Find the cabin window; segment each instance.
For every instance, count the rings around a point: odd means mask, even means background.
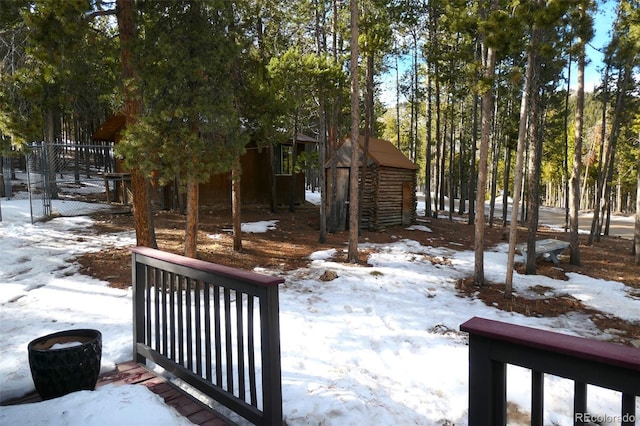
[[[276,174],[281,175],[292,175],[293,167],[293,160],[292,145],[280,144],[276,146]]]

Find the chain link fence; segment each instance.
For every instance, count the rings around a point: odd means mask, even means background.
[[[115,159],[113,151],[113,143],[107,142],[94,144],[56,143],[39,142],[31,145],[30,153],[26,157],[26,182],[31,208],[32,222],[45,219],[54,216],[74,216],[87,214],[95,210],[85,203],[107,203],[105,174],[113,172],[115,167]]]

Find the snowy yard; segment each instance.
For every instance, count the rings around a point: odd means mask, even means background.
[[[482,301],[460,297],[455,288],[455,280],[470,275],[473,269],[473,252],[425,246],[408,239],[385,245],[360,245],[371,250],[368,268],[332,262],[333,250],[314,252],[309,267],[286,273],[280,294],[283,407],[287,425],[467,425],[468,348],[466,335],[458,331],[460,324],[475,316],[602,340],[612,339],[613,334],[603,334],[586,315],[573,314],[550,318],[532,318],[487,307]],[[103,373],[114,368],[115,364],[131,359],[131,291],[111,288],[105,283],[78,273],[79,265],[71,260],[81,253],[114,246],[131,246],[136,242],[133,233],[93,235],[88,217],[61,218],[31,225],[26,200],[2,201],[3,220],[0,224],[0,400],[18,397],[33,390],[27,359],[27,344],[36,337],[70,328],[97,328],[103,333]],[[43,403],[0,408],[0,424],[41,425],[174,425],[184,421],[143,386],[105,387],[92,392],[84,391]],[[578,274],[569,274],[569,281],[558,281],[542,276],[514,276],[514,290],[521,295],[540,297],[528,288],[535,285],[548,286],[549,292],[568,293],[593,308],[629,321],[639,320],[640,301],[629,297],[629,289],[622,284],[597,280]],[[549,376],[545,382],[545,419],[549,424],[572,425],[573,382]],[[509,367],[508,399],[525,412],[529,410],[529,371]],[[619,411],[619,395],[615,392],[589,387],[589,408],[594,414],[616,416]],[[486,279],[496,282],[504,281],[507,246],[500,246],[485,254]],[[278,222],[245,224],[249,232],[264,232]],[[326,282],[318,279],[328,269],[338,272],[338,279]],[[431,262],[432,258],[446,258],[449,262]]]

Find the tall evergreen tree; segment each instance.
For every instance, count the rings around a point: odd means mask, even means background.
[[[116,8],[119,31],[121,55],[122,77],[124,89],[124,108],[125,122],[128,129],[134,127],[142,111],[142,102],[140,89],[139,66],[136,60],[137,25],[135,17],[134,0],[117,0]],[[133,198],[133,208],[137,245],[157,248],[151,204],[149,179],[138,166],[137,162],[130,162],[131,178]]]
[[[144,110],[137,122],[126,131],[121,148],[128,164],[137,166],[149,176],[157,172],[161,182],[169,182],[177,178],[187,194],[187,221],[185,233],[185,256],[196,257],[197,247],[199,196],[199,184],[208,180],[212,174],[227,172],[232,169],[238,156],[244,149],[247,137],[242,131],[233,89],[234,61],[238,54],[234,20],[233,5],[223,0],[210,1],[141,2],[144,36],[141,43],[140,64]]]

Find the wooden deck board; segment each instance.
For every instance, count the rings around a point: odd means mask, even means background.
[[[131,361],[117,365],[115,370],[103,374],[99,377],[96,388],[110,384],[117,385],[127,385],[136,384],[143,385],[163,399],[166,405],[172,407],[194,424],[204,426],[233,426],[233,423],[223,417],[213,409],[168,381],[149,370],[145,367]],[[40,402],[41,398],[35,391],[22,397],[1,403],[4,405],[14,405]]]

